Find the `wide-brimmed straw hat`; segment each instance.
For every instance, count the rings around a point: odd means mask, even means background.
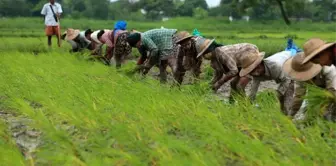
[[[98,31],[95,31],[90,35],[92,40],[97,43],[99,44],[103,44],[99,41],[98,36],[98,32],[99,34],[100,30],[96,30]]]
[[[254,51],[247,55],[242,59],[242,68],[239,74],[242,77],[247,75],[253,71],[262,61],[264,59],[265,53],[265,52]]]
[[[198,54],[197,57],[198,58],[203,55],[203,54],[215,40],[216,39],[212,39],[212,40],[201,37],[198,37],[196,40],[196,50]]]
[[[180,31],[182,32],[178,32],[177,35],[178,41],[176,43],[178,44],[183,41],[189,39],[193,37],[194,36],[189,33],[190,32],[184,31]]]
[[[306,63],[307,62],[323,51],[327,49],[336,44],[335,42],[333,43],[327,43],[324,41],[318,38],[312,38],[305,43],[303,47],[305,56],[305,58],[302,63]]]
[[[70,29],[67,29],[65,40],[72,40],[76,38],[80,33],[80,30],[69,28]]]
[[[290,58],[284,63],[283,70],[286,74],[294,80],[297,81],[307,81],[313,78],[321,72],[322,68],[323,67],[319,64],[316,64],[311,62],[303,63],[303,62],[306,57],[304,53],[300,53]]]

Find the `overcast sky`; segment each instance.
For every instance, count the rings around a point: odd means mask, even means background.
[[[213,7],[219,5],[220,1],[221,0],[206,0],[209,6],[209,7]]]
[[[220,1],[221,0],[206,0],[209,6],[209,7],[213,7],[219,5]],[[116,0],[109,0],[112,1],[118,1]]]

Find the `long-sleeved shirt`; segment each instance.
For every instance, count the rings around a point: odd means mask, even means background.
[[[173,48],[173,35],[178,31],[175,29],[154,29],[145,32],[141,34],[141,45],[145,47],[151,54],[156,56],[161,51],[169,50]]]
[[[215,73],[215,77],[220,77],[224,74],[227,76],[236,76],[239,72],[239,68],[241,67],[244,56],[246,56],[251,53],[259,52],[258,48],[255,45],[247,43],[242,43],[240,44],[228,45],[220,47],[217,47],[213,53],[215,57],[211,60],[211,65],[213,69],[214,67]]]
[[[113,36],[113,32],[115,31],[111,30],[105,30],[104,34],[101,37],[101,42],[102,40],[103,44],[107,44],[105,45],[112,48],[114,48],[114,47],[116,43],[116,41],[120,34],[124,32],[128,32],[127,31],[121,30],[116,30],[118,31],[114,34],[114,38]]]
[[[295,87],[295,92],[294,99],[292,105],[292,111],[294,114],[299,110],[301,106],[303,101],[303,97],[304,97],[307,91],[306,84],[313,84],[317,86],[334,92],[335,94],[336,88],[336,68],[333,64],[332,66],[323,66],[323,67],[320,73],[312,79],[308,81],[304,82],[296,82]]]
[[[277,91],[282,95],[284,95],[289,86],[291,82],[291,79],[286,75],[282,69],[284,62],[291,57],[291,52],[289,51],[282,51],[267,58],[263,60],[265,68],[265,72],[264,75],[260,76],[253,76],[253,80],[252,85],[250,96],[251,99],[254,100],[260,84],[260,82],[268,80],[273,80],[277,83],[279,84]]]

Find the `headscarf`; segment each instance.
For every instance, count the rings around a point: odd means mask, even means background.
[[[115,33],[119,30],[126,30],[127,28],[127,23],[124,21],[117,21],[114,26],[113,35],[114,37],[115,35]]]

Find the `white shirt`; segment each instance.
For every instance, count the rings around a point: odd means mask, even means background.
[[[50,4],[52,7],[53,9],[55,14],[61,14],[63,12],[62,9],[61,5],[60,4],[55,2],[52,6],[51,3],[46,3],[43,7],[41,13],[43,15],[45,15],[45,25],[50,26],[57,26],[58,24],[55,19],[52,11],[50,7]]]
[[[250,98],[254,100],[256,96],[260,83],[260,82],[268,80],[273,80],[277,83],[279,84],[278,91],[280,94],[284,95],[287,90],[288,89],[291,82],[290,78],[286,76],[285,72],[282,69],[283,65],[287,59],[288,59],[292,56],[290,51],[283,51],[278,53],[277,53],[263,60],[264,61],[265,69],[265,74],[261,76],[254,76],[250,95]]]
[[[291,56],[291,52],[289,51],[283,51],[279,52],[265,59],[267,61],[269,61],[277,64],[282,67],[286,60],[290,58]]]

